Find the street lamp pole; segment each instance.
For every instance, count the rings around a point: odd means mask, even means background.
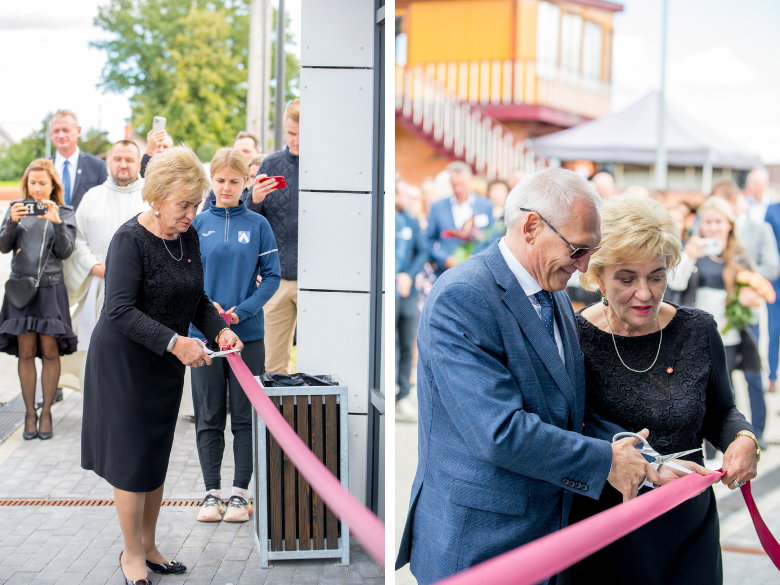
[[[662,0],[661,43],[661,74],[658,109],[657,149],[655,163],[655,185],[658,190],[665,190],[667,187],[667,178],[668,173],[667,162],[667,152],[665,142],[665,91],[666,69],[667,35],[668,0]]]
[[[277,23],[276,66],[276,89],[274,133],[275,139],[275,150],[280,150],[284,148],[283,133],[283,118],[285,99],[286,84],[285,65],[285,4],[284,0],[278,0]]]

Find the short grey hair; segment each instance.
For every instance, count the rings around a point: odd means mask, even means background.
[[[461,161],[453,161],[446,167],[450,174],[466,174],[473,177],[473,172],[471,167],[468,163]]]
[[[509,229],[526,213],[521,208],[529,209],[540,214],[553,225],[562,225],[567,223],[575,199],[582,200],[598,212],[603,200],[590,185],[578,173],[562,168],[545,168],[523,178],[508,195],[505,205],[504,218],[505,223]]]

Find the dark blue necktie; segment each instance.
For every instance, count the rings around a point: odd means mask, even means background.
[[[555,343],[554,324],[554,316],[553,295],[549,292],[542,290],[533,295],[537,300],[541,306],[541,319],[547,331]]]
[[[62,179],[65,192],[64,197],[64,201],[65,205],[70,205],[71,189],[70,175],[68,169],[69,161],[65,159],[63,167]]]

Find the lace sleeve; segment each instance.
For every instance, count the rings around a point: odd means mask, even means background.
[[[711,372],[706,391],[706,411],[703,428],[704,435],[718,450],[725,451],[740,430],[748,430],[752,432],[753,428],[736,408],[726,361],[726,356],[724,347],[714,319],[709,317],[707,323],[711,364]]]
[[[106,258],[106,273],[104,310],[107,320],[130,339],[140,344],[159,355],[163,355],[174,331],[152,318],[136,306],[144,280],[143,245],[134,234],[123,226],[113,237]]]

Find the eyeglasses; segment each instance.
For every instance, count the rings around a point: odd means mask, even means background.
[[[570,255],[570,259],[579,259],[587,254],[596,252],[602,246],[598,246],[594,248],[581,248],[575,247],[565,238],[540,214],[532,209],[520,208],[521,211],[536,213],[543,222],[571,248],[572,252]]]

